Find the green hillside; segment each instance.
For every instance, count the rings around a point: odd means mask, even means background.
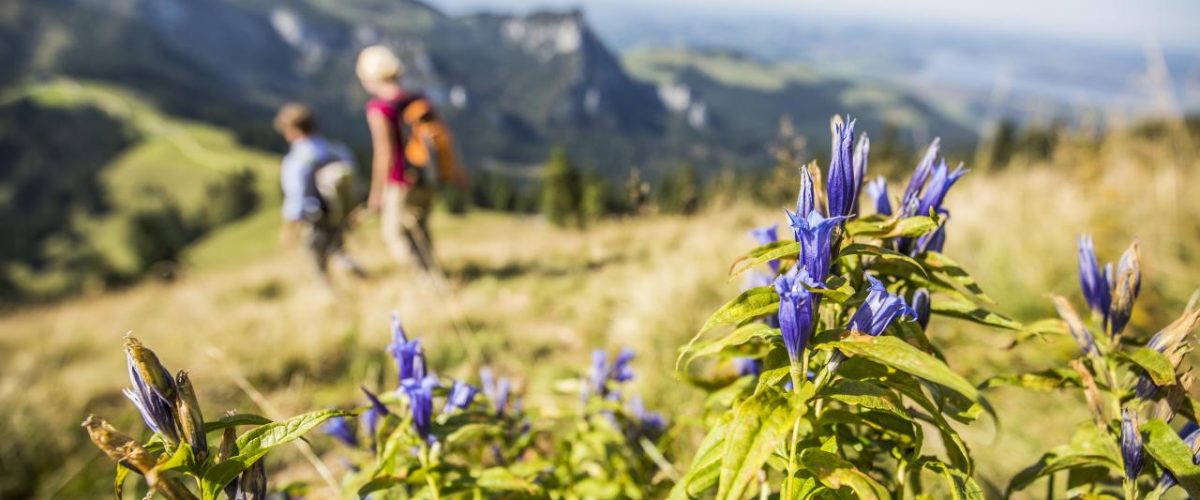
[[[253,193],[243,193],[271,207],[278,198],[276,156],[239,145],[232,134],[215,126],[166,116],[133,92],[103,84],[62,78],[23,85],[5,95],[2,106],[31,106],[41,114],[97,111],[113,123],[89,122],[75,123],[69,134],[87,150],[101,128],[119,127],[130,141],[107,156],[83,151],[76,156],[96,171],[95,195],[103,199],[102,206],[72,210],[58,234],[72,233],[82,247],[92,249],[109,276],[133,277],[153,262],[142,262],[138,239],[131,237],[133,220],[141,214],[152,214],[174,207],[190,227],[184,244],[243,214],[217,214],[227,198],[249,188]],[[87,287],[71,269],[54,269],[53,262],[15,261],[7,264],[14,283],[25,295],[48,297],[67,292],[75,285]],[[26,154],[32,168],[50,171],[64,167],[52,162],[43,162],[37,155]],[[56,182],[64,176],[50,174],[45,182]],[[0,186],[9,179],[0,177]],[[243,185],[230,182],[238,178]],[[246,212],[245,206],[234,211]]]

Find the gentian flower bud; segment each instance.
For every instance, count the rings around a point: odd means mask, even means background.
[[[175,420],[175,403],[176,389],[174,379],[150,349],[146,348],[135,338],[129,336],[125,341],[125,350],[132,387],[122,390],[126,397],[131,400],[142,416],[144,421],[151,430],[161,435],[166,442],[172,446],[179,444],[179,437]]]
[[[322,427],[322,431],[326,434],[331,436],[351,447],[358,447],[358,438],[353,427],[349,423],[345,417],[335,417],[328,420]]]
[[[1108,328],[1108,316],[1111,303],[1111,292],[1112,286],[1108,281],[1095,254],[1093,239],[1090,235],[1081,235],[1078,240],[1078,250],[1079,268],[1081,288],[1086,302],[1091,310],[1102,318],[1104,328]]]
[[[442,411],[443,414],[455,411],[459,411],[467,409],[472,402],[478,390],[473,386],[464,382],[455,380],[453,384],[445,405]]]
[[[1200,465],[1200,447],[1197,442],[1200,441],[1200,427],[1194,422],[1189,421],[1179,432],[1179,435],[1193,452],[1193,462]],[[1157,489],[1160,494],[1165,492],[1172,487],[1178,484],[1177,478],[1168,470],[1164,469],[1164,473],[1159,482]]]
[[[811,280],[806,268],[798,268],[776,279],[775,287],[780,299],[778,318],[782,337],[790,359],[794,363],[798,363],[802,358],[801,354],[806,347],[813,331],[819,305],[819,297],[811,293],[806,287],[815,288],[821,286]]]
[[[1145,462],[1145,452],[1140,432],[1140,424],[1138,414],[1126,406],[1122,409],[1121,430],[1121,454],[1124,466],[1125,477],[1129,480],[1134,480],[1142,470]]]
[[[831,264],[832,242],[832,234],[834,230],[846,217],[841,216],[826,218],[815,210],[802,217],[798,214],[788,213],[796,240],[801,246],[798,265],[805,268],[814,283],[823,284],[828,276]]]
[[[831,151],[832,155],[828,175],[827,193],[829,216],[834,217],[851,217],[857,214],[857,200],[865,172],[867,156],[869,152],[869,140],[864,135],[852,153],[852,149],[855,121],[844,122],[840,117],[835,117],[830,124],[833,138]]]
[[[929,290],[921,287],[914,294],[912,300],[912,307],[917,321],[923,329],[927,328],[931,318],[931,298]]]
[[[177,395],[175,403],[176,409],[176,421],[181,438],[191,447],[198,462],[203,463],[209,453],[203,416],[187,372],[181,371],[176,376]]]
[[[1115,337],[1120,336],[1132,313],[1133,305],[1140,290],[1140,248],[1138,242],[1134,241],[1121,257],[1112,286],[1112,300],[1109,313],[1109,320],[1110,334]]]
[[[237,481],[237,489],[234,495],[229,498],[236,500],[267,500],[267,481],[264,462],[261,458],[242,473]]]
[[[878,176],[874,180],[868,181],[864,189],[869,196],[873,199],[875,206],[875,212],[880,215],[891,216],[893,212],[888,192],[887,182],[886,178],[882,176]]]
[[[1067,323],[1068,329],[1072,336],[1079,346],[1083,354],[1088,355],[1094,355],[1099,354],[1094,338],[1090,330],[1086,327],[1070,304],[1065,298],[1058,296],[1053,296],[1052,301],[1060,317]]]
[[[1153,349],[1166,356],[1177,371],[1184,357],[1189,350],[1188,339],[1189,334],[1200,324],[1200,307],[1186,311],[1182,316],[1152,336],[1146,347]],[[1146,373],[1141,373],[1135,389],[1137,397],[1144,399],[1149,399],[1157,395],[1159,388]]]
[[[800,168],[801,176],[801,184],[797,199],[796,214],[807,214],[819,209],[816,197],[816,187],[812,172],[808,166]]]
[[[432,391],[438,384],[436,377],[428,376],[420,380],[406,380],[402,388],[408,398],[409,406],[411,412],[413,428],[422,439],[432,443],[435,439],[431,434],[432,426]]]

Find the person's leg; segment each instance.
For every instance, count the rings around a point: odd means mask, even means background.
[[[385,188],[383,194],[383,201],[381,209],[381,228],[383,241],[389,252],[396,261],[403,264],[410,261],[408,244],[405,234],[403,219],[405,190],[399,186],[390,183]]]
[[[429,271],[436,265],[434,260],[432,242],[428,228],[428,218],[432,208],[433,190],[425,187],[417,187],[409,190],[405,197],[403,222],[405,235],[408,241],[412,253],[423,270]]]
[[[331,241],[329,232],[317,226],[310,225],[307,229],[308,235],[308,246],[313,258],[318,278],[323,285],[328,286],[332,286],[328,275],[328,260],[330,253],[330,245]]]

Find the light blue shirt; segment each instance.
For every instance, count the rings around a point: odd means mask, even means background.
[[[305,220],[306,216],[318,213],[320,209],[320,201],[313,178],[316,169],[333,161],[342,161],[354,164],[349,151],[344,145],[330,142],[317,135],[311,135],[294,141],[291,145],[289,151],[282,160],[280,181],[283,193],[282,215],[285,220],[292,221]]]

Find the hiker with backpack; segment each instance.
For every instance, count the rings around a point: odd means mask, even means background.
[[[353,161],[349,151],[345,146],[327,140],[316,132],[316,122],[310,109],[304,105],[292,103],[281,107],[273,125],[289,144],[289,150],[282,160],[280,177],[283,194],[282,214],[284,222],[280,240],[286,245],[292,245],[302,230],[306,233],[307,245],[314,259],[319,278],[325,285],[329,286],[328,263],[331,257],[359,277],[365,277],[363,269],[346,253],[344,237],[349,226],[356,199],[354,190]]]
[[[436,266],[433,256],[428,220],[438,186],[442,183],[461,187],[466,180],[457,166],[452,137],[448,129],[438,116],[429,100],[420,94],[407,92],[400,84],[405,67],[391,50],[382,46],[371,46],[363,50],[358,57],[356,72],[364,89],[372,96],[365,108],[373,145],[372,177],[367,209],[381,215],[381,226],[383,239],[390,253],[400,262],[414,261],[422,270],[429,271]]]

